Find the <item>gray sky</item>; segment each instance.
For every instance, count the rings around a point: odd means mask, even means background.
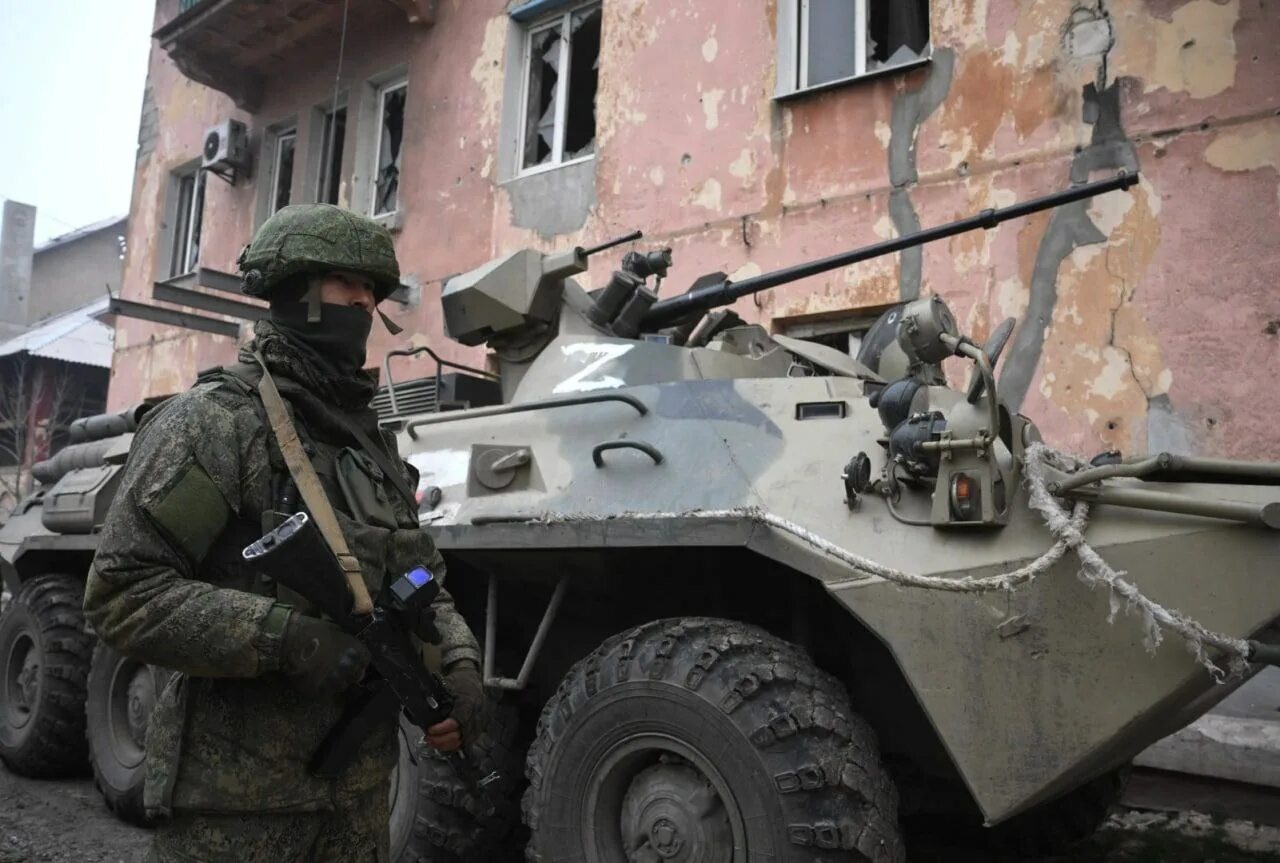
[[[36,243],[84,225],[129,212],[141,100],[146,73],[155,0],[0,0],[0,196],[37,206]]]

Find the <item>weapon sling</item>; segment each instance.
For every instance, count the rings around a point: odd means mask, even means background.
[[[373,606],[356,557],[351,552],[342,533],[336,515],[311,462],[304,450],[284,401],[261,355],[254,353],[263,373],[258,389],[274,436],[290,473],[325,542],[338,560],[354,597],[352,612],[357,615],[370,614]]]

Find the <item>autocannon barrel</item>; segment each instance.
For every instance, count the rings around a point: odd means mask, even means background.
[[[690,314],[728,305],[743,297],[790,282],[976,229],[990,229],[1005,221],[1093,197],[1110,191],[1126,189],[1137,183],[1139,175],[1123,172],[1111,178],[1081,185],[1003,208],[985,210],[968,218],[909,234],[869,246],[734,282],[727,279],[690,290],[684,294],[659,301],[651,307],[643,320],[643,329],[649,331],[669,326]]]

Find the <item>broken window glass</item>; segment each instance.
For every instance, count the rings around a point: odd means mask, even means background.
[[[595,148],[595,107],[598,79],[602,12],[599,4],[593,4],[556,16],[552,21],[529,32],[527,46],[524,129],[521,156],[521,169],[555,164],[591,155]]]
[[[205,185],[205,174],[197,170],[177,178],[174,232],[169,274],[171,278],[194,271],[198,263],[198,259]]]
[[[346,107],[325,113],[320,166],[320,181],[316,199],[321,203],[337,204],[339,197],[343,151],[346,128]]]
[[[273,194],[270,210],[272,214],[290,203],[294,158],[296,147],[296,131],[291,130],[277,135],[273,177]]]
[[[403,125],[407,88],[403,82],[381,90],[381,124],[378,137],[375,188],[372,215],[377,216],[395,212],[398,207],[398,193]]]
[[[564,136],[563,160],[571,160],[594,152],[595,136],[595,107],[598,79],[598,64],[600,48],[602,9],[598,6],[572,13],[567,107]]]
[[[527,109],[523,167],[528,168],[547,163],[553,158],[555,139],[555,128],[559,104],[559,72],[562,60],[561,28],[558,24],[530,34],[529,51],[530,58],[527,87]]]
[[[929,55],[928,0],[799,0],[800,34],[798,83],[800,88],[822,85],[913,62]]]

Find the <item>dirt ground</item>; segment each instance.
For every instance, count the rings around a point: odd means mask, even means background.
[[[0,863],[140,863],[144,859],[149,836],[148,831],[121,823],[114,818],[88,780],[37,781],[15,776],[0,766]],[[1126,810],[1111,817],[1102,830],[1084,846],[1041,863],[1257,863],[1280,860],[1280,829],[1192,813],[1169,814]],[[964,858],[946,852],[935,859],[954,863]]]

